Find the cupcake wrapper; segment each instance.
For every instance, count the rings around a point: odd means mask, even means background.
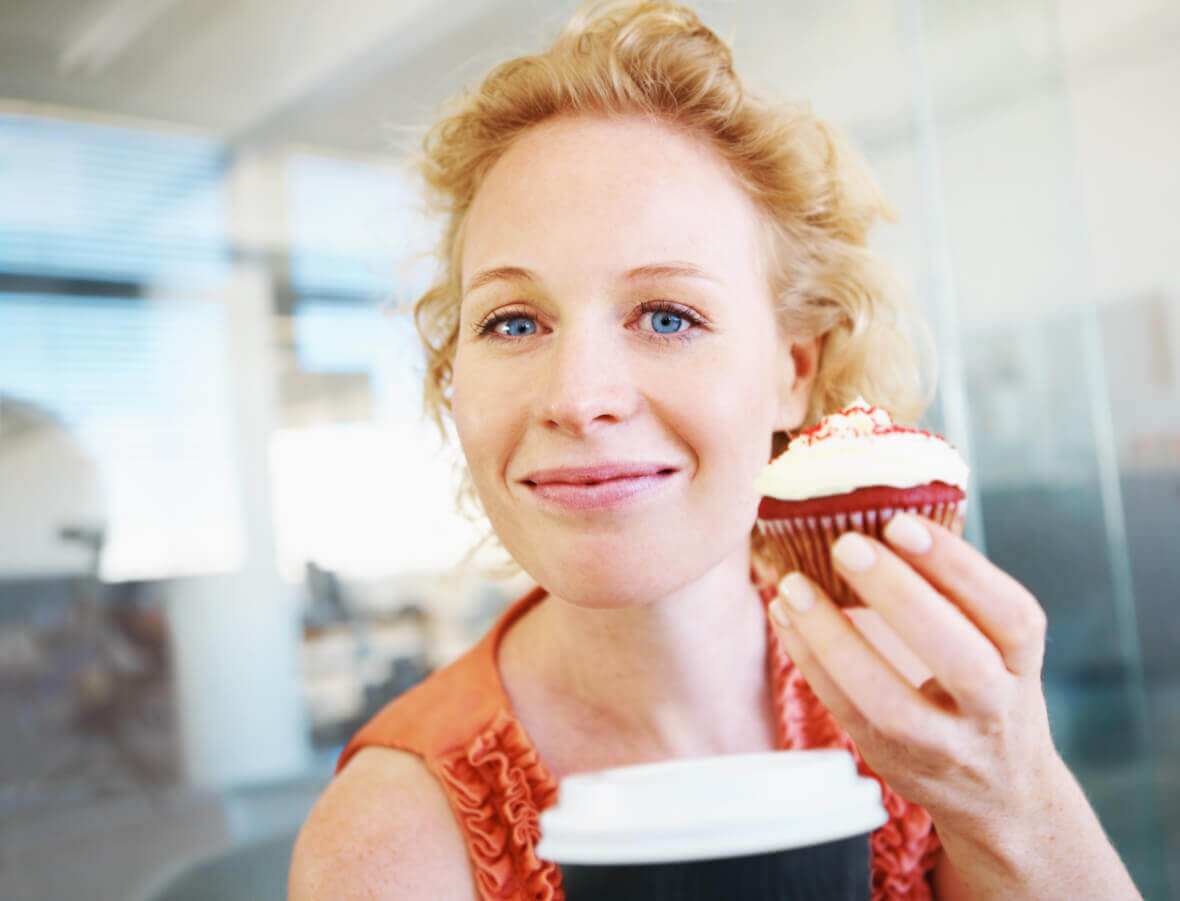
[[[958,534],[962,534],[965,500],[959,502],[887,507],[769,520],[757,519],[757,528],[767,540],[766,550],[780,577],[798,569],[822,587],[839,606],[864,606],[862,602],[837,573],[832,565],[831,546],[844,532],[855,531],[883,541],[882,532],[889,520],[898,512],[915,513],[940,524]]]

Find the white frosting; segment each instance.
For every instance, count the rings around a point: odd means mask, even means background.
[[[849,408],[823,418],[815,429],[804,433],[792,441],[786,450],[764,468],[754,485],[761,495],[784,500],[798,500],[844,493],[870,486],[912,487],[938,481],[966,489],[969,470],[961,455],[941,437],[930,433],[895,429],[888,413],[858,398]]]

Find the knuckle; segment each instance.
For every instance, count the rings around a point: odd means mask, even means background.
[[[1048,625],[1048,619],[1046,613],[1042,606],[1033,599],[1030,608],[1031,630],[1032,636],[1038,640],[1042,640],[1046,637]]]
[[[1047,617],[1043,609],[1030,595],[1022,608],[1021,614],[1014,618],[1016,622],[1009,628],[1008,642],[1011,646],[1020,647],[1038,645],[1045,640],[1047,629]]]
[[[833,641],[822,635],[805,635],[806,654],[809,658],[831,664],[834,654]]]
[[[977,714],[974,718],[976,732],[980,735],[991,738],[999,737],[1006,729],[1005,717],[998,711],[986,711]]]
[[[998,705],[993,708],[987,708],[980,710],[976,710],[972,718],[975,722],[975,729],[979,735],[996,736],[1003,732],[1007,721],[1003,711]]]
[[[951,589],[960,593],[969,593],[978,579],[978,572],[974,562],[958,554],[948,554],[944,559],[943,565],[945,569],[942,578]]]
[[[983,687],[993,685],[1000,676],[1002,667],[1000,663],[991,661],[978,656],[968,655],[954,662],[951,679],[955,687],[961,691],[972,692],[977,691]]]

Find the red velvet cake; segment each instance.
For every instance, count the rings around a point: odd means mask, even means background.
[[[766,552],[780,577],[795,569],[803,572],[823,587],[842,606],[861,605],[861,601],[836,574],[831,561],[831,546],[843,532],[853,530],[881,539],[881,530],[895,513],[904,511],[922,515],[961,534],[968,468],[956,450],[938,434],[896,426],[888,413],[859,399],[848,408],[822,418],[818,424],[794,437],[785,451],[768,464],[755,485],[763,496],[758,511],[757,527],[766,540]]]

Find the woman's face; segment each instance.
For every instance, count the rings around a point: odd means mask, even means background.
[[[457,431],[479,495],[501,542],[530,575],[558,597],[587,607],[617,607],[666,595],[699,577],[735,553],[745,562],[758,502],[753,480],[769,457],[772,431],[795,427],[804,416],[814,357],[801,356],[778,334],[761,257],[756,208],[707,146],[672,129],[637,118],[564,118],[539,125],[523,135],[491,169],[470,210],[461,259],[462,296],[460,334],[454,362],[453,408]],[[616,473],[544,474],[548,470],[616,465],[631,477],[609,478]]]

